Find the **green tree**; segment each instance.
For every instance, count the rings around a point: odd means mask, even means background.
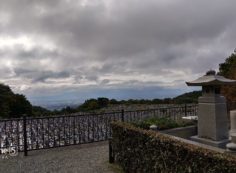
[[[26,99],[24,95],[17,94],[16,93],[12,99],[11,98],[10,105],[10,117],[15,117],[13,118],[21,117],[23,115],[32,116],[32,106],[28,100]]]
[[[52,114],[52,112],[46,109],[39,106],[33,106],[32,108],[32,112],[33,116],[47,116]]]
[[[104,97],[99,97],[97,100],[97,102],[100,108],[107,107],[109,103],[109,99]]]
[[[234,52],[232,55],[227,58],[226,59],[224,63],[219,64],[219,74],[225,76],[225,77],[234,78],[236,76],[235,71],[236,73],[236,55]]]
[[[11,90],[9,86],[2,84],[0,84],[0,117],[5,118],[9,118],[10,110],[10,106],[9,104],[11,100],[14,95],[14,94]]]
[[[26,114],[28,116],[32,116],[32,106],[28,100],[26,99],[24,95],[16,94],[13,93],[9,86],[2,84],[0,84],[0,117],[5,118],[11,118],[20,117],[24,114]]]
[[[4,118],[8,118],[10,111],[8,104],[4,103],[1,99],[0,101],[0,117]]]
[[[113,105],[118,104],[120,103],[116,100],[116,99],[112,99],[108,102],[111,104],[115,104]]]
[[[93,99],[95,100],[90,100],[87,105],[87,110],[92,110],[99,109],[99,105],[97,101],[98,100]]]
[[[219,65],[219,74],[227,78],[234,79],[236,79],[236,53],[234,53],[226,59],[225,62]],[[236,102],[236,87],[234,86],[224,86],[221,91],[222,93],[227,99],[230,103]]]
[[[174,103],[181,104],[196,103],[198,103],[198,96],[199,98],[202,94],[202,92],[200,91],[192,91],[194,92],[185,93],[174,98],[173,99]]]
[[[99,105],[97,100],[95,99],[88,99],[90,100],[86,100],[83,104],[78,107],[79,112],[80,110],[85,111],[99,109]]]

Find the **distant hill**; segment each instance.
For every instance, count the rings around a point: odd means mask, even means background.
[[[185,93],[174,98],[173,97],[173,102],[177,104],[192,103],[198,103],[198,96],[199,98],[202,94],[202,92],[200,91],[192,91],[194,92]]]
[[[62,113],[72,113],[80,111],[92,111],[102,109],[102,108],[111,107],[115,105],[135,105],[139,104],[140,105],[167,104],[185,104],[198,103],[198,97],[201,96],[202,91],[195,91],[191,92],[185,93],[174,98],[154,99],[151,100],[147,99],[139,99],[141,100],[135,99],[123,100],[119,101],[114,99],[103,98],[103,97],[95,99],[89,99],[87,100],[82,104],[76,108],[67,107],[61,110]]]
[[[198,103],[198,97],[201,96],[201,91],[196,91],[185,93],[174,98],[154,99],[150,100],[146,99],[139,99],[141,100],[136,99],[122,100],[119,101],[114,99],[110,99],[102,97],[95,99],[94,98],[86,100],[83,104],[75,106],[76,105],[70,105],[65,107],[60,110],[51,111],[45,108],[38,106],[34,106],[28,101],[24,95],[18,94],[13,93],[9,86],[0,83],[0,118],[16,118],[20,117],[24,114],[28,116],[43,116],[59,114],[63,114],[88,111],[95,111],[104,108],[116,105],[133,105],[138,104],[142,105],[161,104],[177,104]]]

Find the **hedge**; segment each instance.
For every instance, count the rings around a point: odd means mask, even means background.
[[[152,125],[156,125],[159,131],[160,130],[164,130],[173,128],[182,127],[183,127],[196,124],[195,122],[191,121],[192,122],[184,121],[178,121],[174,120],[169,117],[150,117],[145,119],[144,119],[140,121],[136,121],[132,122],[133,125],[137,127],[139,127],[145,129],[150,129],[148,128]]]
[[[112,144],[115,160],[123,169],[127,173],[193,173],[197,172],[202,173],[236,173],[236,157],[231,155],[210,150],[191,144],[186,143],[163,134],[153,131],[141,129],[136,127],[131,124],[120,122],[114,122],[111,124],[113,133],[112,135],[111,146]]]

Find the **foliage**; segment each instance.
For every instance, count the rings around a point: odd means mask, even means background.
[[[28,100],[26,99],[24,95],[14,94],[9,103],[10,112],[9,113],[10,117],[18,118],[25,114],[25,115],[30,116],[32,115],[32,106]]]
[[[116,99],[112,99],[108,102],[113,105],[119,104],[119,103]]]
[[[160,104],[181,103],[185,103],[186,99],[190,103],[194,102],[195,97],[194,94],[190,93],[182,96],[177,97],[173,99],[169,98],[161,99],[156,99],[150,100],[144,99],[138,100],[134,99],[124,100],[119,101],[115,99],[109,99],[104,97],[100,97],[96,99],[89,99],[87,100],[81,105],[76,108],[73,108],[68,106],[58,111],[57,110],[51,111],[48,110],[39,106],[32,106],[30,102],[28,101],[24,95],[16,94],[13,93],[9,86],[4,85],[0,83],[0,117],[3,118],[8,118],[21,117],[24,113],[28,116],[44,116],[60,114],[69,114],[83,111],[96,111],[102,108],[105,108],[114,105],[131,105],[136,104],[143,105]],[[187,99],[183,98],[187,97]],[[182,101],[177,101],[180,100]]]
[[[236,71],[236,54],[232,54],[227,58],[226,58],[225,62],[220,64],[219,67],[219,71],[220,75],[222,75],[226,77],[233,77],[231,78],[235,77],[236,74],[233,73]]]
[[[58,112],[59,113],[72,113],[80,111],[93,111],[108,107],[114,105],[131,105],[138,104],[142,105],[161,104],[182,104],[197,103],[197,100],[200,95],[201,95],[201,91],[195,91],[187,93],[186,93],[176,97],[172,99],[173,98],[155,99],[151,100],[145,99],[139,99],[141,100],[136,99],[122,100],[119,101],[115,99],[109,99],[104,97],[100,97],[96,99],[92,98],[87,100],[82,104],[76,108],[67,107]]]
[[[12,98],[13,94],[8,86],[1,84],[0,85],[0,113],[1,117],[7,117],[9,115],[10,111],[10,107],[9,103],[11,100],[11,96]]]
[[[171,98],[159,99],[155,99],[151,100],[143,99],[138,100],[136,99],[123,100],[119,101],[115,99],[109,99],[104,97],[100,97],[96,99],[88,99],[81,105],[76,108],[73,108],[68,106],[58,111],[57,110],[51,111],[48,110],[39,106],[32,106],[30,102],[26,99],[24,95],[15,94],[11,91],[10,87],[2,84],[0,84],[0,117],[5,118],[21,117],[24,113],[28,116],[45,116],[59,114],[69,114],[84,111],[94,111],[114,105],[132,105],[137,104],[141,105],[164,104],[171,104],[195,103],[197,99],[195,98],[201,93],[198,91],[184,94],[172,99]]]
[[[25,97],[25,96],[19,94],[15,94],[11,91],[10,87],[2,84],[0,84],[0,117],[7,118],[16,118],[21,116],[24,114],[31,115],[32,113],[32,107],[30,103]]]
[[[200,91],[192,91],[194,92],[185,93],[174,98],[173,99],[174,103],[178,104],[191,103],[198,103],[198,96],[199,98],[202,94],[202,92]]]
[[[170,118],[166,117],[156,118],[158,117],[150,117],[152,118],[148,118],[138,122],[134,122],[133,125],[136,125],[134,126],[146,129],[150,129],[148,128],[152,125],[156,125],[158,128],[158,130],[163,130],[173,128],[181,127],[189,125],[191,125],[194,123],[181,121],[176,121]]]
[[[115,156],[115,161],[123,168],[124,172],[130,173],[134,172],[141,173],[139,172],[152,173],[174,173],[178,172],[185,173],[195,172],[210,173],[221,172],[228,173],[232,173],[236,172],[236,158],[230,155],[220,153],[180,141],[167,135],[162,134],[154,131],[148,130],[144,130],[127,123],[118,122],[114,122],[112,125],[112,133],[113,131],[112,145]]]
[[[200,95],[201,95],[201,91],[195,91],[187,93],[178,96],[172,99],[173,98],[169,98],[159,99],[158,98],[150,100],[146,99],[137,99],[121,100],[119,101],[115,99],[110,99],[102,97],[95,99],[89,99],[87,100],[81,105],[76,108],[77,111],[90,111],[100,109],[106,107],[107,107],[110,105],[122,105],[145,104],[184,104],[195,103],[199,102],[197,100]]]
[[[107,107],[109,103],[109,99],[108,98],[100,97],[97,99],[97,103],[100,108],[105,107]]]
[[[43,116],[48,116],[52,114],[52,112],[46,109],[39,106],[34,106],[32,107],[33,115],[34,116],[38,116],[36,117]]]
[[[232,79],[236,79],[236,54],[234,53],[225,60],[225,62],[219,65],[219,74],[224,76],[224,77]],[[226,97],[229,102],[236,102],[236,86],[224,86],[222,89],[222,94]]]
[[[24,95],[17,94],[13,93],[9,86],[2,84],[0,84],[0,117],[3,118],[18,118],[22,116],[22,115],[33,116],[49,115],[51,112],[43,108],[39,107],[32,106],[30,102],[28,101]]]
[[[107,106],[109,101],[108,100],[107,98],[100,98],[96,99],[91,99],[87,100],[81,105],[77,108],[80,111],[86,111],[99,109]]]
[[[103,108],[108,107],[109,103],[109,99],[108,98],[100,97],[96,99],[90,99],[85,101],[85,103],[78,107],[78,111],[90,111],[97,110]]]

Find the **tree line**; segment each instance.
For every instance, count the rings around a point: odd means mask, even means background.
[[[94,98],[86,100],[83,104],[80,105],[76,108],[67,107],[56,112],[59,113],[73,113],[82,111],[82,112],[98,110],[100,109],[114,105],[123,105],[142,104],[182,104],[193,103],[197,103],[198,98],[201,94],[201,91],[194,91],[192,92],[186,93],[181,95],[174,98],[154,99],[137,99],[121,100],[119,101],[115,99],[110,99],[103,97],[102,97],[95,99]]]
[[[123,100],[109,99],[104,97],[100,97],[96,99],[92,98],[87,100],[82,104],[74,108],[68,106],[60,110],[51,111],[39,106],[33,106],[27,99],[24,95],[18,94],[13,93],[9,86],[0,83],[0,118],[18,118],[24,115],[29,116],[44,116],[70,113],[81,112],[93,111],[113,105],[117,105],[146,104],[172,104],[193,103],[197,103],[197,98],[201,95],[201,91],[196,91],[184,94],[174,98],[156,99],[148,100],[150,99],[135,99]]]

